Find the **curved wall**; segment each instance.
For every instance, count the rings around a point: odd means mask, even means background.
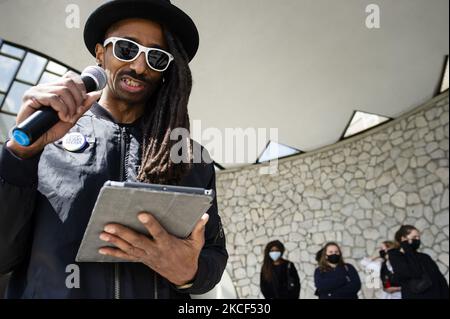
[[[294,262],[299,272],[302,285],[301,298],[314,298],[314,284],[315,254],[326,241],[338,241],[342,246],[346,260],[358,267],[363,283],[367,278],[359,264],[361,258],[376,253],[378,243],[391,238],[401,224],[413,224],[422,231],[423,251],[431,255],[448,279],[449,249],[449,129],[448,92],[398,119],[359,136],[320,150],[279,161],[279,175],[259,175],[259,165],[219,173],[217,179],[218,200],[225,229],[230,257],[227,268],[241,298],[260,298],[259,279],[265,244],[271,240],[278,239],[285,243],[288,259]],[[376,298],[376,290],[368,288],[366,283],[360,297]]]

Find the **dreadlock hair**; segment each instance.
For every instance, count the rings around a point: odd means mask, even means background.
[[[142,162],[137,177],[140,182],[175,185],[180,183],[182,178],[191,170],[193,155],[192,145],[190,137],[184,137],[179,140],[171,140],[171,134],[175,128],[183,128],[190,132],[190,124],[187,106],[192,88],[192,75],[188,64],[189,59],[183,46],[176,36],[163,27],[163,30],[168,47],[168,51],[175,57],[169,69],[163,73],[163,82],[147,103],[143,124]],[[183,157],[183,162],[177,164],[171,158],[171,150],[174,145],[183,142],[183,149],[188,152]]]

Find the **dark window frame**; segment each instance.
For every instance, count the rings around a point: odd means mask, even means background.
[[[19,44],[0,38],[0,50],[4,44],[24,51],[22,59],[4,52],[0,52],[0,56],[3,56],[7,58],[12,59],[19,62],[17,69],[14,74],[13,78],[6,91],[0,91],[0,94],[4,95],[4,98],[0,105],[0,114],[17,117],[17,113],[12,112],[5,110],[3,110],[3,106],[15,82],[19,83],[24,85],[35,86],[40,82],[45,72],[58,77],[61,77],[61,75],[46,69],[51,61],[60,65],[68,70],[81,74],[80,71],[66,64],[43,53]],[[37,82],[37,84],[31,83],[17,78],[18,75],[28,53],[30,53],[46,59],[46,62],[44,67],[40,72]],[[0,146],[4,144],[4,142],[0,141]]]
[[[438,83],[435,90],[433,98],[444,93],[449,90],[448,88],[442,91],[442,88],[446,73],[447,65],[449,65],[449,55],[446,55],[444,58],[443,66],[439,82]]]
[[[215,167],[221,171],[225,170],[227,169],[218,163],[214,161],[214,163],[213,163]]]

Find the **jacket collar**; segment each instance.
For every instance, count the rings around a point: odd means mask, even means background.
[[[125,124],[121,123],[117,123],[116,121],[108,110],[96,102],[92,105],[90,111],[97,117],[116,124],[122,127],[135,127],[139,126],[142,120],[142,117],[137,119],[137,120],[132,123]]]
[[[90,110],[96,117],[112,122],[116,123],[116,122],[110,113],[104,108],[99,104],[96,102],[95,102],[90,109]]]

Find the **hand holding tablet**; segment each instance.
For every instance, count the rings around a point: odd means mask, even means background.
[[[167,232],[179,238],[187,238],[191,233],[196,225],[211,206],[215,195],[213,190],[197,188],[157,185],[140,183],[129,183],[107,182],[101,190],[96,203],[81,244],[76,258],[76,262],[128,262],[125,260],[100,254],[99,249],[108,245],[99,238],[106,225],[113,224],[122,225],[142,234],[150,233],[138,219],[139,212],[149,212]]]

